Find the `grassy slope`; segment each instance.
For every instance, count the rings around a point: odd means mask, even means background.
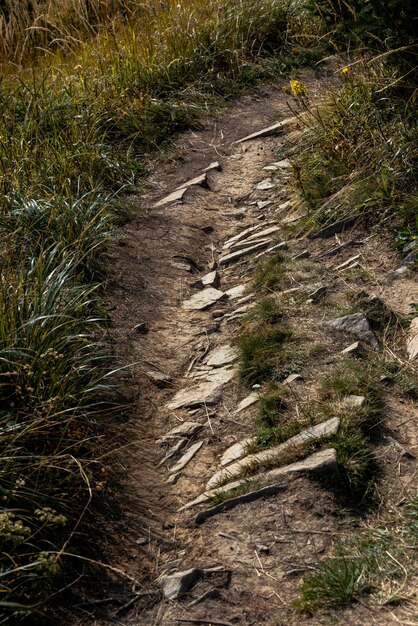
[[[8,1],[0,3],[9,25],[7,37],[3,19],[1,39],[4,56],[12,55],[17,43],[27,59],[38,58],[17,71],[14,66],[5,66],[0,87],[0,243],[0,436],[2,509],[0,513],[1,579],[0,615],[12,613],[16,621],[38,606],[67,581],[69,565],[64,555],[82,549],[85,513],[102,492],[106,477],[95,455],[108,423],[109,373],[114,366],[103,346],[105,312],[101,309],[100,294],[107,243],[117,218],[114,199],[120,192],[135,188],[135,175],[144,173],[143,154],[186,126],[222,96],[232,95],[285,67],[291,35],[301,31],[300,9],[290,8],[284,0],[225,2],[194,0],[144,4],[138,13],[130,1],[86,4],[81,0],[68,3],[48,3],[41,16],[26,11],[28,5],[21,1],[18,15]],[[58,48],[56,55],[44,56],[35,47]],[[48,24],[47,29],[23,29],[32,25]],[[83,37],[86,43],[73,45]]]

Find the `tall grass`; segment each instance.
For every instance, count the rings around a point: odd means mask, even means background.
[[[193,0],[139,3],[133,0],[0,1],[0,54],[4,63],[0,89],[0,477],[0,549],[0,616],[5,619],[34,618],[33,610],[69,581],[64,553],[81,550],[80,533],[86,511],[102,487],[103,477],[97,457],[97,443],[106,432],[110,358],[101,342],[105,332],[99,296],[106,266],[106,250],[117,216],[115,200],[120,193],[135,189],[138,177],[145,172],[144,155],[190,124],[223,96],[233,95],[287,66],[293,34],[303,43],[303,12],[289,0],[225,0]]]

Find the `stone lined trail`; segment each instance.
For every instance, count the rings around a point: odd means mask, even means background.
[[[339,476],[335,450],[326,442],[339,431],[340,421],[336,416],[301,431],[274,448],[252,453],[260,392],[240,382],[234,337],[242,319],[258,302],[251,283],[256,267],[281,250],[298,263],[311,258],[319,269],[326,263],[335,279],[326,285],[316,269],[308,280],[298,277],[281,293],[295,309],[302,289],[307,318],[293,321],[300,330],[320,332],[338,359],[351,357],[358,350],[382,349],[365,317],[353,315],[323,321],[317,307],[344,279],[344,273],[374,254],[373,245],[351,235],[352,223],[338,224],[320,239],[284,238],[284,226],[297,222],[301,214],[289,187],[290,163],[279,154],[287,138],[298,132],[298,118],[289,116],[286,96],[278,90],[265,94],[263,111],[255,99],[248,98],[224,117],[223,122],[209,121],[204,131],[184,136],[185,167],[176,165],[154,175],[148,202],[153,208],[149,215],[140,215],[120,233],[123,245],[114,266],[114,342],[121,357],[146,365],[124,381],[136,399],[131,444],[121,458],[127,477],[128,525],[113,529],[119,540],[119,567],[135,577],[142,574],[141,585],[156,594],[150,603],[142,595],[129,613],[115,623],[127,625],[222,624],[307,624],[312,622],[294,612],[298,583],[291,572],[296,571],[298,578],[329,551],[333,534],[351,533],[350,521],[333,517],[331,491],[309,476]],[[283,383],[293,388],[309,389],[303,377],[292,373]],[[213,508],[212,497],[239,487],[235,497]],[[285,459],[303,444],[315,445],[292,462]],[[399,279],[407,293],[414,281],[400,270]],[[417,354],[415,334],[408,343],[409,354]],[[347,411],[360,401],[348,397]],[[384,275],[401,269],[392,266],[383,268]],[[145,323],[148,333],[131,330]],[[366,624],[366,614],[353,623]],[[311,90],[314,94],[318,83],[311,79]]]

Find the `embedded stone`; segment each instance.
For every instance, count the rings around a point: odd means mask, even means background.
[[[189,463],[191,459],[195,456],[202,446],[204,442],[200,441],[191,446],[175,465],[169,469],[170,474],[174,474],[179,472]]]
[[[247,256],[260,251],[268,247],[271,240],[265,240],[267,241],[260,242],[256,244],[239,251],[229,254],[219,258],[219,265],[226,265],[237,261]]]
[[[237,460],[242,458],[245,454],[248,446],[256,442],[257,438],[255,437],[250,437],[234,444],[227,449],[223,454],[220,462],[221,466],[225,466]]]
[[[406,348],[409,360],[415,360],[418,356],[418,317],[415,317],[412,321],[410,325]]]
[[[198,293],[194,294],[191,298],[183,302],[183,308],[186,310],[203,310],[208,308],[217,302],[228,297],[225,293],[212,287],[209,287],[204,289]]]
[[[269,136],[277,134],[283,132],[283,128],[289,124],[294,122],[296,118],[292,117],[293,118],[286,118],[286,119],[248,135],[238,140],[236,143],[242,143],[251,140],[255,139]]]
[[[183,408],[191,408],[205,404],[210,405],[217,404],[221,398],[223,383],[214,381],[206,381],[196,386],[179,391],[167,405],[167,409],[172,410]]]
[[[239,413],[244,410],[248,407],[259,401],[259,394],[256,392],[254,392],[250,394],[239,403],[235,413]]]
[[[198,432],[203,429],[203,425],[199,423],[186,421],[177,426],[168,432],[165,436],[158,440],[158,443],[166,443],[173,439],[185,437],[190,437]]]
[[[256,185],[255,189],[261,191],[269,190],[274,188],[275,184],[273,183],[271,178],[266,178]]]
[[[227,365],[233,362],[237,359],[237,352],[232,346],[228,345],[224,345],[214,349],[209,355],[206,361],[206,365],[217,368],[222,366]]]
[[[360,313],[356,313],[354,314],[345,316],[326,322],[329,327],[341,332],[343,332],[354,336],[358,339],[370,345],[375,350],[379,350],[380,348],[379,344],[365,315]]]
[[[163,198],[153,205],[154,208],[157,208],[173,202],[178,202],[182,201],[185,194],[187,190],[187,188],[180,188],[171,193]]]
[[[338,432],[340,424],[339,418],[331,418],[331,419],[303,430],[302,432],[292,437],[285,442],[272,448],[248,455],[242,459],[237,461],[215,473],[206,484],[206,489],[210,489],[227,480],[239,477],[244,471],[248,469],[266,462],[278,462],[291,450],[306,443],[334,435]]]

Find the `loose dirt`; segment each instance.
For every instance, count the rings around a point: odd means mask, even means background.
[[[292,206],[279,209],[282,204],[295,201],[288,168],[265,172],[264,167],[283,158],[281,150],[287,139],[304,129],[296,120],[280,135],[235,144],[239,138],[293,115],[299,105],[279,87],[261,88],[257,93],[243,98],[220,116],[202,120],[201,127],[179,137],[170,153],[151,163],[152,171],[145,192],[133,200],[137,215],[119,231],[111,256],[108,298],[112,321],[111,342],[120,362],[135,364],[119,374],[120,393],[127,399],[126,420],[119,425],[127,432],[126,445],[115,454],[120,471],[120,513],[107,522],[108,562],[140,582],[135,589],[126,581],[125,599],[129,606],[93,605],[78,616],[78,623],[134,625],[215,624],[387,624],[412,623],[410,605],[372,609],[360,603],[342,612],[307,618],[295,608],[301,578],[330,553],[333,540],[358,532],[361,519],[345,513],[340,495],[320,481],[304,476],[287,479],[284,491],[272,497],[239,506],[196,527],[187,523],[202,507],[179,513],[178,509],[201,493],[208,479],[218,470],[221,454],[231,445],[255,433],[256,404],[236,415],[236,406],[252,391],[236,376],[224,386],[219,405],[169,411],[166,406],[178,390],[198,384],[186,374],[194,361],[193,372],[213,348],[232,343],[241,319],[227,320],[227,315],[256,300],[257,294],[248,297],[256,265],[269,257],[247,258],[219,270],[222,292],[243,284],[248,291],[236,299],[226,299],[203,311],[185,311],[181,304],[196,292],[189,284],[213,269],[227,239],[256,224],[279,224],[292,213]],[[399,266],[399,256],[389,250],[389,242],[379,233],[365,233],[358,227],[337,235],[339,241],[361,240],[337,256],[317,264],[318,269],[296,270],[286,289],[296,289],[287,296],[287,314],[293,326],[313,342],[320,341],[325,346],[302,385],[314,389],[315,380],[326,373],[329,360],[352,341],[328,333],[323,324],[329,307],[342,307],[343,293],[365,289],[380,296],[399,312],[408,312],[409,303],[418,299],[415,280],[407,273],[390,285],[381,279]],[[381,507],[396,507],[416,477],[416,461],[382,442],[377,448],[386,468]],[[168,449],[157,441],[182,421],[198,422],[204,427],[191,441],[204,443],[173,484],[167,484],[169,469],[182,454],[160,464]],[[391,434],[413,452],[418,453],[416,413],[413,403],[394,396],[387,418]],[[184,596],[176,600],[164,600],[160,590],[164,576],[193,567],[211,568],[218,566],[225,570],[202,579]],[[209,189],[194,187],[188,190],[183,203],[151,209],[156,202],[217,160],[223,169],[208,173]],[[310,241],[298,236],[289,236],[287,254],[293,257],[308,247],[312,258],[335,245],[335,239]],[[325,307],[310,305],[296,295],[316,290],[325,270],[330,298]],[[326,78],[307,73],[301,79],[307,84],[312,102],[319,99],[325,88]],[[360,269],[349,277],[332,269],[355,254],[360,254]],[[157,386],[148,371],[169,376],[169,384]],[[271,175],[274,187],[265,191],[255,191],[256,185]],[[139,332],[134,328],[145,321],[149,332]],[[271,202],[260,209],[255,202]],[[276,236],[273,244],[284,239]]]

